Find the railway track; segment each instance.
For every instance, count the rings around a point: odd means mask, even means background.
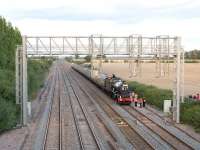
[[[132,116],[135,118],[146,127],[150,130],[157,135],[171,147],[170,149],[198,149],[199,146],[197,140],[196,142],[194,138],[190,138],[193,140],[188,142],[187,143],[188,139],[184,140],[184,138],[179,138],[169,131],[167,130],[163,127],[158,124],[154,121],[147,117],[143,114],[140,112],[136,110],[133,110],[133,108],[129,106],[123,106],[120,108],[122,108]],[[95,88],[91,88],[91,90],[95,91]],[[89,87],[89,85],[86,86]],[[97,93],[97,92],[98,91],[94,92]],[[182,134],[184,134],[183,132]],[[190,137],[189,135],[188,137]],[[107,98],[108,100],[108,97]],[[133,112],[134,111],[136,112]]]
[[[95,90],[95,94],[92,95],[93,97],[96,101],[106,113],[111,119],[120,129],[122,133],[123,133],[130,143],[132,143],[136,149],[153,149],[153,147],[146,141],[130,126],[128,122],[127,122],[114,110],[113,109],[110,105],[105,102],[105,101],[98,97],[97,93],[96,95],[97,90],[96,92]],[[81,80],[75,81],[75,79],[72,80],[77,83],[75,84],[78,85],[83,92],[87,95],[89,94],[83,88],[80,84]],[[73,73],[73,75],[69,75],[73,78],[74,76],[78,76]],[[86,87],[90,89],[91,89],[88,84]],[[76,77],[76,79],[80,79],[80,77]],[[94,94],[94,91],[92,91],[93,92]],[[79,81],[79,83],[77,82]]]
[[[184,145],[191,149],[200,149],[200,143],[199,139],[197,139],[189,134],[188,132],[178,127],[178,125],[174,123],[170,120],[168,119],[171,124],[168,123],[166,121],[164,118],[164,115],[163,117],[159,114],[155,113],[155,110],[152,110],[152,109],[148,107],[144,109],[140,109],[136,108],[133,110],[138,111],[136,112],[140,114],[144,117],[147,118],[161,128],[168,133],[173,137],[183,143],[184,143]],[[173,126],[172,124],[173,123]]]
[[[160,113],[156,111],[158,110],[153,109],[148,106],[147,105],[146,109],[150,115],[151,114],[157,116],[159,118],[161,119],[159,120],[164,120],[164,122],[167,122],[165,123],[171,125],[172,124],[176,126],[174,127],[181,131],[185,134],[190,138],[200,143],[200,139],[192,136],[186,131],[178,126],[179,125],[174,124],[172,120],[170,118],[169,120],[165,120],[165,118],[166,116],[159,114]]]
[[[20,150],[29,150],[33,143],[33,139],[35,138],[36,134],[37,126],[37,122],[39,122],[41,115],[46,104],[46,102],[44,101],[47,97],[47,93],[51,92],[50,91],[51,86],[53,86],[54,74],[56,73],[52,70],[54,69],[52,67],[50,73],[48,76],[47,80],[46,80],[43,88],[39,94],[36,100],[39,103],[33,104],[32,105],[32,110],[33,108],[32,115],[32,120],[34,123],[29,128],[29,132],[27,136],[20,147]]]
[[[169,132],[160,126],[155,122],[152,120],[148,118],[143,114],[130,106],[123,106],[124,110],[125,110],[131,115],[141,122],[143,124],[149,129],[153,131],[155,133],[162,139],[164,140],[171,146],[175,149],[187,150],[192,149],[192,147],[186,143],[185,143]]]
[[[45,127],[43,124],[44,132],[44,136],[39,136],[38,141],[42,140],[36,144],[35,149],[39,149],[37,145],[42,145],[40,149],[69,149],[67,145],[71,145],[71,149],[109,149],[104,146],[105,143],[104,138],[102,138],[96,128],[97,127],[93,120],[91,119],[93,114],[88,109],[92,104],[94,108],[101,107],[102,111],[106,114],[108,119],[118,128],[118,132],[124,136],[124,141],[128,142],[136,149],[184,149],[196,149],[181,138],[180,139],[167,130],[146,114],[130,106],[119,106],[113,103],[108,96],[100,92],[98,88],[81,75],[72,69],[66,64],[59,63],[55,68],[54,76],[47,89],[50,93],[47,98],[48,100],[46,120]],[[74,146],[66,141],[70,135],[74,135],[73,140],[75,139]],[[113,146],[118,142],[115,138],[115,143],[106,141],[109,148],[113,150]],[[71,121],[66,123],[66,119],[64,119],[66,113],[70,113]],[[116,137],[110,129],[109,134],[114,138]],[[70,134],[66,136],[69,132],[69,128],[73,129]],[[67,111],[65,110],[66,106],[68,107]],[[68,105],[65,105],[67,101]],[[72,123],[74,127],[71,127]]]
[[[63,72],[62,74],[64,81],[64,85],[69,95],[70,101],[70,105],[72,112],[75,125],[79,141],[80,147],[80,149],[97,149],[101,150],[104,149],[101,144],[100,141],[95,132],[95,129],[93,125],[92,125],[87,112],[83,103],[80,102],[80,99],[75,90],[70,80],[67,72]],[[70,84],[67,84],[68,83]],[[68,85],[70,86],[67,86]]]
[[[60,79],[59,70],[57,69],[56,79],[53,91],[53,95],[49,112],[48,116],[48,120],[47,125],[45,131],[44,139],[43,144],[43,150],[48,149],[62,149],[62,118],[61,105],[60,92],[59,94],[60,88]]]

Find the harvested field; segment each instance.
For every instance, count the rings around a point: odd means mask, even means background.
[[[170,73],[169,77],[168,75],[164,77],[158,78],[156,77],[155,68],[155,64],[151,63],[143,63],[142,66],[142,76],[140,77],[134,77],[130,78],[129,68],[129,64],[127,63],[104,63],[103,66],[103,72],[110,74],[115,73],[116,75],[121,77],[127,80],[132,80],[137,81],[141,83],[152,85],[154,85],[161,88],[168,89],[172,89],[173,87],[174,74],[173,71],[173,64],[170,64]],[[200,92],[200,63],[186,63],[185,66],[185,95],[194,94],[195,94],[198,92]]]

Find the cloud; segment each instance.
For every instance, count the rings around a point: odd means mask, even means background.
[[[189,2],[191,4],[196,3],[194,4],[198,3],[198,0],[169,0],[165,1],[157,0],[112,0],[73,0],[74,1],[58,0],[55,1],[51,0],[7,0],[1,2],[1,8],[7,9],[4,7],[6,6],[7,8],[10,7],[10,9],[24,9],[26,10],[42,8],[47,8],[66,7],[76,7],[88,9],[88,8],[94,10],[98,10],[102,8],[109,8],[119,6],[138,6],[146,8],[168,7],[171,7],[186,4],[188,5]]]
[[[200,42],[198,42],[200,38],[199,28],[200,24],[200,13],[199,9],[200,5],[200,0],[122,0],[58,0],[54,1],[46,0],[7,0],[1,2],[0,9],[0,13],[13,23],[15,25],[19,27],[23,34],[30,35],[88,35],[96,33],[101,33],[105,35],[128,35],[136,33],[137,34],[153,35],[165,34],[183,36],[183,44],[186,49],[199,48],[200,50]]]
[[[165,17],[169,17],[179,19],[196,17],[200,17],[200,12],[199,10],[200,2],[193,0],[170,0],[166,1],[154,0],[142,0],[138,1],[134,0],[106,0],[108,1],[102,0],[86,0],[82,1],[80,0],[66,1],[62,0],[54,1],[49,1],[45,0],[41,1],[37,0],[33,1],[33,0],[26,1],[22,0],[18,3],[13,2],[11,6],[7,6],[11,0],[3,2],[0,6],[0,12],[11,20],[30,19],[28,18],[35,19],[64,20],[77,21],[83,20],[87,21],[94,20],[111,20],[120,23],[124,23],[129,22],[133,23],[137,22],[142,21],[149,18],[155,18],[159,19]]]
[[[134,24],[130,23],[123,24],[119,24],[113,21],[102,20],[96,21],[59,21],[39,19],[26,19],[14,22],[15,25],[17,25],[24,35],[33,35],[37,36],[41,35],[45,35],[49,36],[54,35],[76,35],[74,36],[81,35],[101,34],[105,35],[126,36],[133,34],[140,34],[150,36],[162,35],[181,36],[182,38],[182,43],[185,49],[190,50],[188,49],[199,48],[200,50],[199,39],[199,32],[195,29],[198,29],[200,25],[200,18],[191,19],[187,19],[180,21],[173,19],[167,18],[159,20],[148,19],[144,21]]]

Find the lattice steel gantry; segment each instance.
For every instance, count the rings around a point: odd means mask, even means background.
[[[91,55],[92,59],[91,64],[91,69],[94,70],[94,62],[98,57],[99,63],[97,66],[97,70],[101,73],[103,60],[105,55],[107,59],[118,59],[127,60],[129,64],[130,77],[138,76],[142,76],[142,63],[147,60],[155,61],[155,77],[162,77],[169,74],[169,63],[171,62],[175,65],[174,69],[175,75],[174,80],[173,95],[173,119],[179,124],[180,112],[180,98],[183,102],[184,92],[184,52],[181,46],[181,41],[180,37],[161,36],[149,37],[139,35],[121,36],[120,37],[114,36],[92,35],[90,36],[35,36],[37,37],[29,36],[24,36],[22,50],[24,61],[19,61],[17,54],[16,57],[16,64],[20,64],[23,69],[18,69],[16,75],[17,78],[16,83],[16,90],[19,91],[22,85],[25,93],[27,90],[27,81],[23,82],[23,85],[21,80],[25,80],[26,78],[25,72],[27,72],[26,67],[26,61],[25,56],[34,57],[49,56],[51,57],[56,56],[81,55]],[[25,99],[20,100],[24,102],[24,107],[27,100],[27,94],[23,94]],[[19,75],[24,74],[23,79],[19,78]],[[20,93],[17,91],[17,95]]]

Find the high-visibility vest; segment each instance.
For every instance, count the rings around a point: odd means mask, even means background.
[[[199,99],[200,101],[200,95],[198,93],[196,97],[198,101]]]
[[[141,99],[140,97],[138,100],[139,103],[142,103],[143,101],[142,97]]]
[[[136,98],[134,98],[134,102],[137,102],[139,100]]]

